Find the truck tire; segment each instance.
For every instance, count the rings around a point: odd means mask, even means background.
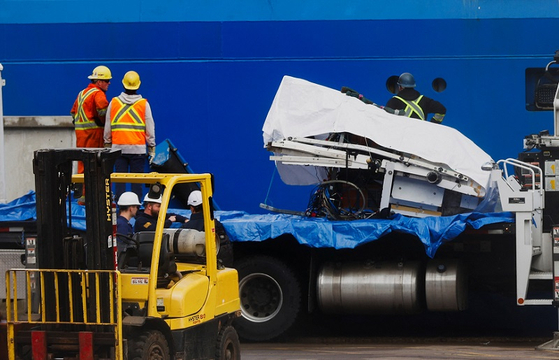
[[[171,359],[169,347],[168,343],[164,335],[160,331],[154,330],[149,330],[141,333],[129,341],[128,348],[128,360],[169,360]]]
[[[225,326],[220,332],[217,339],[215,359],[218,360],[241,360],[240,351],[240,344],[238,336],[236,330],[231,326]]]
[[[283,334],[293,325],[301,309],[301,293],[299,281],[292,270],[284,263],[272,257],[266,256],[252,256],[238,260],[235,267],[239,275],[239,287],[242,316],[235,320],[234,325],[240,337],[245,340],[254,341],[266,341],[277,337]]]

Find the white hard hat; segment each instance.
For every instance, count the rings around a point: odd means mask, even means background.
[[[141,205],[139,201],[138,196],[133,192],[126,192],[122,193],[118,200],[117,204],[120,206],[130,206],[135,205],[139,206]]]
[[[150,193],[146,194],[143,200],[144,202],[148,202],[161,204],[162,200],[162,196],[160,195],[158,199],[156,199],[149,197],[149,194]]]
[[[197,190],[195,190],[191,192],[188,198],[187,205],[192,206],[197,206],[202,204],[202,196],[201,191]]]

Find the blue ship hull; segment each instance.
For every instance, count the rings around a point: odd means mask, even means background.
[[[8,116],[68,115],[77,92],[87,85],[87,76],[97,64],[107,65],[115,76],[107,95],[112,98],[121,92],[120,79],[127,70],[139,71],[142,81],[141,94],[149,100],[153,109],[158,142],[170,137],[195,172],[213,172],[216,176],[216,198],[222,209],[262,212],[258,204],[264,201],[275,207],[304,211],[310,194],[310,188],[285,186],[274,173],[274,165],[263,145],[261,128],[282,76],[289,75],[337,89],[347,86],[357,90],[376,103],[383,104],[392,96],[386,85],[389,78],[406,71],[414,73],[420,92],[441,102],[449,109],[443,124],[458,129],[496,159],[515,156],[521,151],[523,136],[546,129],[553,131],[553,117],[550,112],[532,111],[534,84],[558,47],[555,31],[559,26],[559,7],[556,2],[499,1],[488,4],[478,1],[430,1],[426,9],[412,1],[369,3],[361,1],[342,6],[332,1],[297,3],[216,2],[213,8],[175,2],[162,4],[152,1],[112,4],[100,14],[93,14],[90,4],[79,2],[48,2],[0,1],[3,10],[0,15],[0,61],[4,66],[4,114]],[[447,85],[445,91],[437,92],[432,87],[434,79],[444,79]]]

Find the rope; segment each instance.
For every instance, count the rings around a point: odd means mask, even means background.
[[[271,178],[267,192],[264,202],[264,204],[268,205],[268,200],[271,189],[275,176],[275,175],[277,172],[277,168],[278,167],[274,166],[274,170],[272,174]]]

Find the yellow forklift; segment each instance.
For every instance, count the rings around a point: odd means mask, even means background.
[[[94,360],[115,359],[144,360],[189,359],[240,359],[240,346],[237,334],[231,324],[240,314],[237,271],[221,265],[217,258],[219,243],[216,239],[212,197],[213,183],[211,174],[144,174],[112,173],[113,165],[120,152],[107,149],[56,149],[35,151],[33,164],[36,184],[37,222],[37,238],[35,243],[27,244],[27,265],[25,269],[11,269],[6,273],[7,299],[7,331],[9,360],[31,360],[64,359]],[[127,249],[118,255],[116,248],[116,215],[111,190],[112,182],[148,184],[151,198],[163,197],[155,231],[139,232],[126,239]],[[164,228],[164,218],[176,187],[199,188],[202,194],[205,232],[178,228]],[[76,183],[83,183],[86,191],[85,218],[85,231],[74,230],[72,226],[73,203],[69,198]],[[83,161],[85,170],[83,175],[72,175],[72,166],[75,161]],[[25,302],[17,301],[19,293],[25,292]]]

